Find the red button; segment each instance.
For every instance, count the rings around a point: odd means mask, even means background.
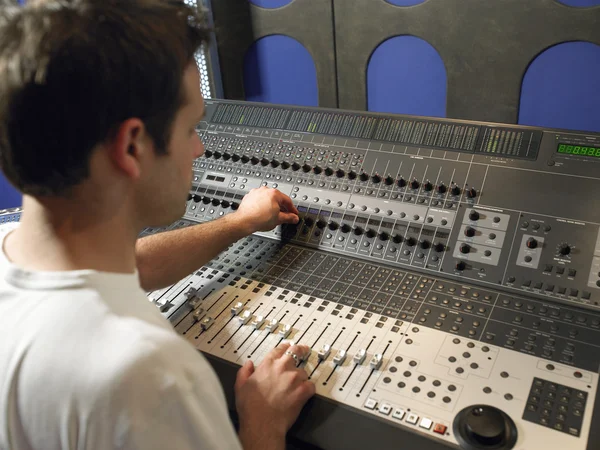
[[[433,431],[436,433],[442,434],[442,435],[446,433],[447,427],[444,425],[440,424],[436,424],[434,427]]]

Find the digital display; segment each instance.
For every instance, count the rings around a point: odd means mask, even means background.
[[[585,156],[588,157],[600,158],[600,147],[587,146],[579,145],[565,144],[560,143],[557,150],[558,154]]]

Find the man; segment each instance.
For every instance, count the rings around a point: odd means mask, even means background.
[[[144,291],[167,286],[192,272],[236,240],[255,231],[298,221],[297,212],[290,199],[277,191],[264,188],[247,194],[238,211],[211,223],[135,241],[143,227],[167,225],[181,216],[192,178],[191,163],[204,152],[194,127],[204,114],[198,72],[192,56],[208,37],[202,18],[181,3],[162,0],[85,0],[41,2],[0,19],[0,161],[6,177],[24,194],[22,223],[1,231],[0,278],[0,449],[239,449],[283,449],[285,434],[315,390],[305,371],[296,368],[294,359],[308,351],[307,347],[283,345],[273,350],[256,369],[250,362],[239,370],[236,385],[236,403],[240,421],[239,436],[229,421],[222,388],[208,363],[192,346],[178,336],[145,296]]]

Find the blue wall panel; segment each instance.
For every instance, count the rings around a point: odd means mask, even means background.
[[[372,111],[429,116],[446,117],[446,89],[447,79],[444,64],[436,50],[428,42],[413,36],[398,36],[389,39],[380,44],[373,53],[368,64],[367,79],[368,110]]]
[[[560,3],[564,4],[568,6],[579,7],[589,7],[596,6],[600,5],[600,0],[556,0]]]
[[[249,0],[250,2],[251,3],[257,6],[270,9],[274,8],[278,8],[286,5],[292,2],[294,0]]]
[[[384,0],[391,4],[398,6],[412,6],[420,4],[426,1],[427,0]]]
[[[318,106],[318,91],[315,65],[309,52],[296,40],[287,36],[279,35],[271,35],[256,41],[250,48],[246,54],[244,62],[244,85],[247,101],[253,101],[308,106]]]
[[[585,42],[572,42],[557,45],[548,49],[539,55],[530,65],[523,79],[519,115],[519,124],[600,132],[600,52],[600,46]]]

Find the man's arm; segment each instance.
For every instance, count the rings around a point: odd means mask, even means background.
[[[207,263],[233,243],[244,237],[257,231],[268,231],[283,223],[298,223],[298,212],[289,197],[276,190],[263,187],[249,192],[244,198],[237,211],[214,221],[195,226],[154,235],[139,239],[136,245],[136,255],[142,288],[148,291],[164,288],[175,283]]]

